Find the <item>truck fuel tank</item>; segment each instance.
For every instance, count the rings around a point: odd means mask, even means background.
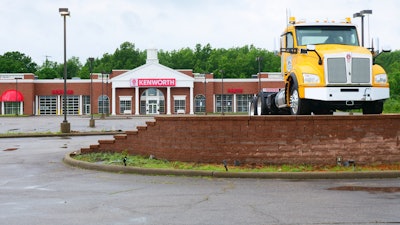
[[[285,99],[285,91],[286,90],[282,89],[275,95],[275,97],[274,101],[277,108],[283,108],[287,107],[287,105]]]

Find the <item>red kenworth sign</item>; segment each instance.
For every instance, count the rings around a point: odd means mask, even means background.
[[[131,79],[131,86],[134,87],[161,87],[176,86],[176,79],[174,78],[140,78],[136,79]]]

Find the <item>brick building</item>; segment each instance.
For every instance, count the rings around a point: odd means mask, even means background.
[[[147,53],[147,59],[145,64],[132,70],[114,70],[109,74],[93,73],[90,79],[67,79],[67,115],[104,114],[118,115],[173,114],[216,113],[221,112],[244,113],[248,111],[249,102],[256,93],[262,88],[269,91],[277,91],[284,86],[282,76],[278,73],[260,73],[259,77],[244,79],[215,79],[212,74],[196,74],[191,70],[174,70],[159,63],[156,49],[150,49]],[[64,84],[63,79],[36,79],[34,74],[0,74],[0,100],[1,106],[0,115],[63,115],[63,106]]]

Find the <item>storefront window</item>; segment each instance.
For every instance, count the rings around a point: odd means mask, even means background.
[[[120,100],[120,113],[124,113],[124,114],[128,112],[131,112],[131,100]]]
[[[176,113],[181,112],[185,113],[186,105],[186,100],[184,99],[175,99],[174,102],[174,112]]]
[[[251,95],[238,95],[236,96],[237,100],[237,112],[248,112],[249,104],[249,103],[251,100],[253,95],[249,94]]]
[[[226,94],[222,95],[215,95],[216,101],[216,112],[222,112],[222,106],[224,112],[233,112],[232,109],[233,103],[232,98],[233,100],[233,95],[231,94]]]
[[[11,115],[15,115],[20,114],[20,104],[22,103],[18,102],[4,102],[4,114]]]
[[[165,101],[163,100],[159,100],[159,113],[163,114],[164,112],[165,114]]]
[[[83,104],[84,108],[83,109],[83,114],[90,114],[91,112],[90,98],[91,97],[86,95],[84,96],[83,97]]]
[[[159,90],[154,88],[150,88],[146,90],[146,95],[149,96],[157,96],[157,91]]]
[[[197,95],[195,98],[195,112],[197,113],[201,112],[205,112],[205,106],[206,100],[204,95]]]
[[[104,95],[103,96],[99,96],[98,101],[98,110],[99,108],[98,113],[101,114],[109,114],[109,100],[108,96]]]
[[[140,103],[140,114],[141,114],[145,115],[146,113],[146,100],[141,100]]]

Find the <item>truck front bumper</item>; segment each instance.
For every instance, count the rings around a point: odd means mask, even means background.
[[[389,88],[385,87],[326,87],[304,87],[304,98],[309,99],[325,101],[372,101],[388,99],[390,96],[389,92]]]

